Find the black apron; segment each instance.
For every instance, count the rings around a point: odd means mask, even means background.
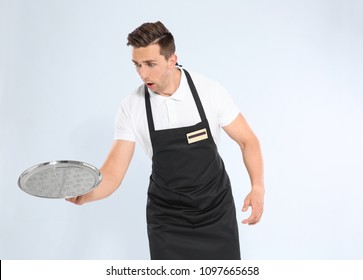
[[[192,126],[155,131],[151,109],[149,92],[145,85],[145,101],[147,113],[147,118],[153,151],[152,164],[152,172],[148,191],[147,214],[148,235],[151,259],[195,260],[200,259],[240,259],[240,253],[238,231],[235,208],[229,179],[222,160],[215,145],[204,110],[193,82],[188,72],[184,70],[190,88],[199,112],[202,121]]]

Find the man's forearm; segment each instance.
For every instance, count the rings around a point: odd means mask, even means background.
[[[250,139],[241,149],[242,150],[243,160],[250,178],[252,188],[264,189],[264,172],[263,159],[260,144],[256,136],[254,139]]]

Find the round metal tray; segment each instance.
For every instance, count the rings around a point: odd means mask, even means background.
[[[34,196],[46,198],[67,198],[79,196],[85,194],[98,186],[102,179],[102,175],[97,168],[87,163],[78,161],[63,160],[61,161],[53,161],[39,164],[29,168],[21,174],[18,180],[18,186],[25,192]]]

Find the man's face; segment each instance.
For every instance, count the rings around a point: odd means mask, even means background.
[[[132,60],[140,77],[148,88],[152,89],[151,90],[160,94],[164,94],[167,90],[171,80],[171,74],[175,64],[174,59],[175,56],[172,56],[168,59],[164,59],[166,58],[160,54],[160,47],[157,45],[150,45],[150,46],[139,48],[133,48],[132,53]]]

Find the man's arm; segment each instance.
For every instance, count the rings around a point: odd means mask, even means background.
[[[252,130],[243,116],[240,113],[233,122],[223,128],[230,138],[237,142],[241,149],[243,160],[250,178],[252,188],[250,193],[246,196],[242,210],[243,212],[247,211],[249,207],[252,207],[252,213],[248,218],[242,221],[242,223],[252,225],[258,223],[263,213],[264,199],[264,187],[263,164],[262,154],[259,142]]]
[[[84,195],[72,198],[66,199],[68,201],[80,205],[89,202],[102,199],[107,197],[113,193],[117,189],[121,183],[127,171],[129,165],[133,156],[135,146],[134,142],[123,140],[115,140],[112,146],[108,156],[102,167],[100,169],[103,178],[99,186],[98,186],[92,191]]]

